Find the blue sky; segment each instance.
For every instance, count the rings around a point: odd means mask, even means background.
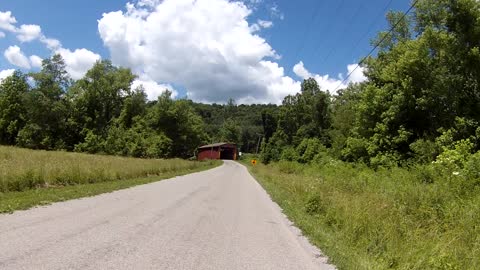
[[[371,0],[367,1],[349,0],[301,0],[297,1],[277,0],[245,0],[240,4],[225,0],[143,0],[133,1],[128,13],[126,7],[127,1],[114,0],[104,1],[91,0],[77,1],[51,0],[47,1],[28,0],[0,1],[0,13],[10,11],[16,22],[12,24],[16,30],[9,31],[2,27],[0,18],[0,31],[5,34],[0,40],[1,61],[0,71],[9,69],[36,70],[35,65],[30,58],[30,68],[19,67],[19,53],[28,58],[33,55],[45,58],[55,52],[60,53],[66,58],[73,76],[78,78],[98,57],[112,59],[115,64],[129,67],[140,76],[137,85],[142,83],[149,92],[149,98],[154,99],[164,88],[171,88],[179,97],[187,95],[195,100],[209,102],[221,102],[231,97],[242,103],[278,103],[284,95],[296,92],[303,77],[315,77],[324,89],[331,88],[340,81],[339,74],[348,73],[347,66],[354,64],[371,50],[370,40],[378,31],[386,29],[384,10],[407,10],[410,0]],[[29,33],[20,41],[21,26],[31,24],[41,26],[41,33]],[[57,39],[62,45],[48,48],[44,39]],[[357,80],[362,80],[361,75],[357,74]],[[17,50],[9,47],[18,46]]]

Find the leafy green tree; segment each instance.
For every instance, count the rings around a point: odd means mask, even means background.
[[[132,92],[131,85],[135,78],[130,69],[115,67],[109,60],[103,60],[97,62],[86,74],[84,78],[76,82],[72,90],[72,92],[75,97],[75,108],[78,112],[75,121],[81,123],[83,130],[93,130],[98,134],[105,133],[114,118],[118,118],[124,108],[123,122],[128,126],[132,124],[131,121],[134,116],[143,110],[142,105],[145,99],[144,95],[142,91]],[[123,108],[123,103],[129,98],[127,107]],[[140,108],[134,108],[137,104]]]
[[[221,140],[225,142],[236,143],[240,142],[240,129],[238,125],[233,119],[229,118],[224,123],[220,131],[221,139]]]
[[[54,55],[51,59],[43,59],[41,72],[29,74],[34,80],[34,87],[28,94],[26,98],[27,116],[27,123],[19,132],[17,143],[21,146],[40,149],[65,149],[66,147],[64,139],[66,131],[66,124],[69,113],[69,105],[65,98],[65,91],[71,85],[71,80],[66,71],[66,66],[60,55]]]
[[[155,131],[159,134],[165,134],[172,142],[172,156],[187,157],[193,156],[194,152],[198,146],[208,141],[208,137],[206,133],[203,121],[195,112],[190,102],[186,100],[172,100],[171,93],[167,90],[160,96],[155,104],[148,110],[146,119],[147,125],[150,129]]]
[[[6,78],[0,83],[0,144],[14,145],[19,132],[25,126],[27,115],[27,108],[25,105],[25,99],[29,90],[29,86],[24,75],[20,71],[15,71],[13,75]]]

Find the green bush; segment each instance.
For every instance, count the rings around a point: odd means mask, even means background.
[[[440,153],[438,145],[434,142],[429,140],[420,139],[409,145],[411,150],[412,150],[415,155],[415,159],[417,162],[425,164],[426,163],[430,163],[435,160],[436,156]]]
[[[304,139],[297,147],[296,150],[299,157],[298,161],[302,163],[308,163],[314,160],[315,156],[320,153],[322,152],[326,152],[326,148],[321,142],[318,138],[312,138],[308,139]]]
[[[444,170],[451,173],[458,171],[464,168],[464,166],[468,159],[471,155],[474,148],[473,142],[472,144],[469,139],[465,139],[455,142],[453,145],[453,149],[448,148],[444,146],[444,151],[439,155],[434,163],[435,163],[440,170]]]
[[[104,152],[104,142],[101,137],[101,136],[97,135],[91,130],[89,130],[85,138],[84,142],[75,145],[75,151],[77,152],[96,153],[100,153]]]
[[[475,186],[480,185],[480,151],[470,156],[464,166],[462,173],[468,180],[468,181],[472,182]]]
[[[367,160],[369,155],[367,149],[368,144],[366,140],[364,139],[359,138],[349,137],[346,142],[346,146],[342,151],[342,158],[346,161],[359,161],[361,162]]]
[[[297,151],[292,147],[290,146],[283,149],[281,156],[281,160],[288,161],[298,161],[299,159],[299,157]]]
[[[169,156],[172,150],[172,140],[164,135],[165,134],[161,134],[159,135],[149,136],[146,140],[147,149],[146,150],[146,156],[152,158],[165,158]]]

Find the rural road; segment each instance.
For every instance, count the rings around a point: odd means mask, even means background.
[[[0,215],[0,269],[182,269],[276,269],[302,270],[319,269],[335,269],[325,263],[326,259],[302,237],[283,215],[277,205],[272,202],[266,193],[249,174],[244,166],[227,160],[223,166],[207,171],[88,198],[63,202],[6,215]]]

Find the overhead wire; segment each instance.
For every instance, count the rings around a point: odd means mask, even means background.
[[[417,4],[420,0],[415,0],[411,5],[409,8],[389,30],[386,35],[383,36],[375,45],[371,50],[356,66],[353,70],[349,72],[347,76],[342,81],[334,90],[333,92],[336,92],[350,77],[365,61],[369,57],[373,54],[378,47],[383,43],[389,34],[391,34],[396,28],[404,19]]]
[[[311,30],[312,26],[314,23],[320,12],[319,12],[322,6],[321,4],[325,2],[323,1],[317,1],[318,4],[314,10],[310,19],[310,24],[309,22],[307,29],[306,27],[303,33],[299,47],[296,51],[295,57],[294,59],[296,62],[296,60],[303,49],[304,49],[306,40],[310,35]]]
[[[375,16],[374,15],[374,20],[371,22],[367,28],[367,30],[355,43],[355,45],[351,51],[352,52],[353,52],[357,49],[360,44],[368,35],[372,30],[377,21],[377,18],[382,17],[383,17],[385,13],[391,5],[393,2],[393,0],[389,0],[389,1],[379,13]]]
[[[339,10],[344,6],[345,2],[345,0],[341,0],[340,4],[337,6],[334,12],[334,14],[338,14]],[[319,44],[316,45],[317,49],[315,50],[313,55],[315,56],[318,52],[318,49],[322,47],[321,46],[325,39],[321,39]],[[332,25],[334,20],[329,20],[327,24],[323,27],[323,29],[327,29],[331,28]],[[324,31],[320,31],[318,32],[322,32]]]
[[[349,27],[351,27],[351,26],[360,13],[361,10],[364,5],[364,2],[362,1],[354,13],[353,16],[350,17],[350,19],[343,29],[340,31],[340,35],[337,35],[337,36],[333,44],[333,45],[322,61],[323,63],[327,61],[331,55],[335,52],[338,46],[335,46],[339,41],[342,36],[342,33],[346,32]]]

